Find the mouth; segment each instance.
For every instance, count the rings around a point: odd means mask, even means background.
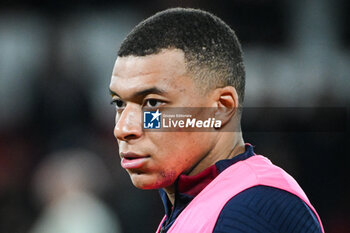
[[[120,153],[121,157],[121,166],[125,169],[136,169],[142,167],[147,161],[147,159],[151,156],[145,155],[139,155],[135,153],[131,152],[122,152]]]

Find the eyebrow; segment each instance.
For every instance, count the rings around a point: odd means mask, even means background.
[[[165,93],[165,91],[156,87],[152,87],[150,88],[146,88],[148,89],[141,90],[135,93],[131,96],[131,99],[139,97],[148,95],[149,94],[160,94],[160,95]],[[112,96],[116,96],[121,97],[118,94],[110,89],[109,90],[109,91]]]

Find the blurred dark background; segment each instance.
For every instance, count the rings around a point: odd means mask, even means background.
[[[0,232],[8,233],[37,232],[64,232],[64,225],[72,232],[126,232],[154,232],[163,214],[163,209],[157,191],[142,191],[133,187],[127,174],[119,165],[118,149],[112,133],[114,124],[114,108],[109,105],[110,99],[108,89],[109,81],[119,45],[128,32],[141,20],[160,10],[176,6],[193,7],[211,11],[228,23],[236,32],[242,43],[247,73],[247,83],[245,107],[337,107],[343,110],[349,120],[350,26],[350,2],[346,0],[168,0],[143,1],[139,0],[119,1],[106,0],[38,1],[0,0]],[[349,179],[349,161],[346,147],[349,143],[348,120],[341,118],[343,128],[334,130],[300,130],[308,127],[308,122],[284,114],[282,119],[275,114],[273,120],[257,115],[244,120],[243,127],[248,127],[251,131],[244,133],[245,141],[255,145],[256,153],[263,154],[292,174],[302,186],[322,218],[326,233],[350,232],[349,213],[350,204]],[[288,130],[272,131],[256,130],[249,126],[272,121],[287,126]],[[299,130],[293,131],[294,125]]]

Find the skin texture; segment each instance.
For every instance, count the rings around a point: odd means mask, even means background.
[[[244,151],[244,144],[240,130],[233,132],[225,132],[221,129],[217,129],[210,132],[152,132],[142,130],[142,108],[155,107],[154,112],[157,108],[166,107],[216,107],[225,125],[233,124],[235,128],[239,129],[239,121],[235,115],[235,111],[238,106],[238,98],[235,88],[230,86],[214,89],[203,95],[198,89],[200,85],[196,84],[186,70],[184,54],[180,49],[166,49],[157,54],[142,57],[130,56],[117,58],[110,83],[110,88],[113,100],[117,101],[114,134],[117,139],[120,153],[131,152],[147,157],[140,167],[133,169],[126,169],[129,174],[134,185],[142,189],[155,189],[164,188],[172,202],[174,201],[174,183],[180,174],[195,175],[216,162],[222,159],[230,158]],[[135,94],[150,88],[157,88],[161,93],[154,91],[135,96]]]

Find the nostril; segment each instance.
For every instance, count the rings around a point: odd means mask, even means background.
[[[138,138],[137,135],[133,134],[130,134],[124,137],[125,140],[130,140]]]

